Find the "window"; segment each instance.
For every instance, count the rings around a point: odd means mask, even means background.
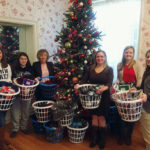
[[[108,64],[113,68],[114,72],[114,81],[116,80],[117,72],[117,65],[121,60],[123,51],[126,46],[130,45],[134,46],[136,52],[135,53],[135,59],[137,59],[138,49],[139,30],[140,24],[141,3],[141,0],[96,0],[95,4],[93,6],[94,10],[96,13],[96,18],[95,23],[99,30],[102,31],[103,37],[102,36],[102,41],[100,41],[101,47],[100,46],[101,49],[106,51],[108,59]]]

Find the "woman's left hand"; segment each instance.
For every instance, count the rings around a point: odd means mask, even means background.
[[[143,102],[146,102],[147,100],[147,95],[143,93],[140,98],[141,98]]]

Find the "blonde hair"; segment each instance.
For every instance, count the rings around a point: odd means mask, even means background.
[[[125,64],[126,64],[125,55],[124,55],[126,51],[130,48],[133,49],[133,53],[135,53],[135,50],[133,46],[129,46],[125,47],[125,48],[123,52],[123,55],[121,64],[121,68],[124,68]],[[133,66],[136,62],[134,59],[134,57],[129,64],[129,68],[132,68]]]
[[[49,58],[49,54],[47,50],[45,49],[40,49],[37,53],[37,58],[40,62],[40,56],[44,53],[48,54],[47,55],[47,61]]]

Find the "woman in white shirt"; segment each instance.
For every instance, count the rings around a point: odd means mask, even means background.
[[[6,58],[3,51],[0,48],[0,81],[2,81],[11,82],[11,78],[12,74],[10,66],[7,64],[6,59]],[[5,150],[11,150],[13,149],[9,147],[9,143],[10,144],[5,138],[5,123],[6,111],[1,111],[0,109],[0,149]]]

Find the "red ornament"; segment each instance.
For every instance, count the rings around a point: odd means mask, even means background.
[[[74,72],[76,70],[73,68],[72,67],[71,72]]]
[[[88,63],[91,65],[92,65],[92,62]]]
[[[92,44],[92,41],[89,41],[89,44]]]
[[[72,0],[70,0],[70,3],[72,3]]]
[[[84,54],[82,54],[81,53],[80,58],[84,58]]]
[[[69,33],[68,38],[72,38],[72,34],[70,34]]]
[[[81,32],[79,35],[78,33],[78,37],[82,37],[82,36]]]
[[[93,3],[91,2],[93,1],[89,0],[88,3],[90,5]]]
[[[74,20],[77,20],[77,17],[75,15]]]
[[[55,42],[58,42],[58,38],[55,38]]]
[[[75,36],[77,34],[77,30],[74,30],[72,34]]]
[[[74,0],[74,3],[77,3],[77,0]]]
[[[53,57],[53,60],[56,60],[56,57]]]

